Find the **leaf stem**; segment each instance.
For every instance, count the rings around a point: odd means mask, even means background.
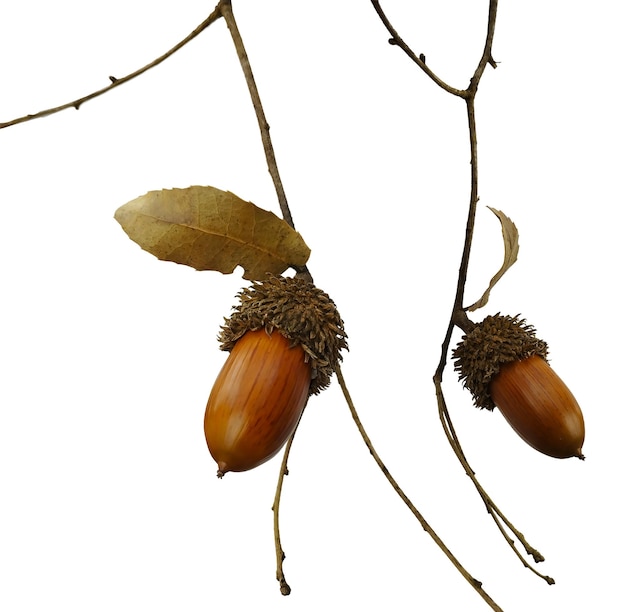
[[[81,105],[86,102],[98,97],[120,86],[141,75],[150,69],[158,65],[167,59],[196,37],[209,26],[221,17],[220,2],[210,15],[187,36],[165,53],[148,64],[129,74],[119,78],[109,77],[111,84],[103,88],[70,102],[54,107],[43,110],[33,114],[29,114],[16,118],[12,120],[0,123],[0,129],[5,128],[39,118],[45,117],[62,111],[71,108],[79,110]]]

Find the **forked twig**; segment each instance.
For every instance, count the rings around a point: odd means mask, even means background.
[[[476,477],[465,456],[455,431],[446,405],[442,387],[442,381],[451,339],[454,328],[458,327],[467,332],[473,326],[463,307],[463,303],[478,200],[478,171],[477,134],[474,107],[478,86],[487,65],[496,66],[492,53],[498,0],[490,0],[487,33],[483,52],[467,89],[459,90],[452,87],[435,74],[426,64],[422,56],[418,57],[399,35],[383,11],[378,0],[371,0],[374,8],[392,37],[391,42],[399,47],[440,87],[449,93],[465,100],[469,132],[471,171],[471,190],[465,238],[457,282],[455,299],[451,315],[442,344],[440,360],[433,378],[441,423],[447,438],[459,461],[476,488],[501,533],[525,567],[543,579],[549,584],[554,584],[554,579],[538,572],[528,564],[515,545],[515,540],[506,532],[505,525],[537,563],[545,560],[540,552],[530,546],[523,535],[504,515],[486,492]]]
[[[493,519],[504,538],[525,567],[551,585],[555,584],[554,579],[539,572],[526,561],[517,548],[514,539],[505,531],[504,524],[523,546],[527,554],[531,555],[536,563],[544,561],[543,555],[526,541],[525,537],[506,517],[486,492],[476,477],[465,456],[455,431],[449,414],[440,382],[435,381],[440,420],[449,442],[468,476],[471,480],[485,504],[487,511]]]

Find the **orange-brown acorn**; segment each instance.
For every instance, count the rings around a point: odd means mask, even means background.
[[[205,435],[210,452],[218,465],[218,478],[230,471],[245,471],[258,466],[274,456],[294,431],[310,395],[318,393],[330,384],[330,378],[341,356],[339,351],[347,346],[343,323],[333,301],[323,292],[306,279],[269,276],[267,280],[255,283],[239,292],[240,303],[222,328],[220,336],[221,348],[230,353],[214,384],[206,408],[204,425]]]
[[[536,337],[534,328],[518,318],[498,315],[487,317],[468,332],[453,352],[455,366],[460,378],[473,395],[475,405],[490,410],[497,406],[509,424],[530,446],[547,455],[558,458],[578,457],[583,460],[582,447],[585,435],[584,419],[580,408],[572,393],[547,362],[548,347],[546,343]]]

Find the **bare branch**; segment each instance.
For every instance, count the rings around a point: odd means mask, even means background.
[[[186,37],[165,53],[143,67],[123,77],[118,78],[114,77],[109,77],[111,84],[106,87],[70,102],[32,114],[25,115],[12,120],[0,123],[0,129],[5,128],[36,119],[45,117],[62,111],[71,108],[79,110],[82,104],[98,97],[116,88],[141,75],[150,69],[158,65],[167,59],[196,37],[209,26],[222,16],[220,8],[220,3],[209,16]]]
[[[284,478],[288,473],[288,469],[287,464],[292,444],[302,417],[302,414],[294,431],[289,438],[284,451],[278,480],[275,492],[274,502],[272,508],[273,514],[274,534],[276,557],[276,578],[279,582],[281,595],[288,596],[291,592],[291,588],[286,580],[283,569],[283,563],[285,556],[280,537],[279,512]]]
[[[541,574],[529,565],[516,548],[515,542],[506,531],[504,525],[508,528],[536,562],[543,561],[543,556],[526,542],[524,537],[498,508],[480,484],[465,457],[448,412],[442,388],[442,380],[453,331],[456,325],[467,332],[475,325],[468,317],[462,306],[467,277],[478,199],[478,161],[475,110],[475,100],[479,83],[488,64],[495,68],[496,64],[492,55],[498,0],[490,0],[487,33],[483,51],[467,90],[459,90],[451,87],[432,72],[426,64],[424,55],[417,56],[396,32],[383,11],[378,0],[371,0],[376,11],[392,36],[391,42],[397,45],[439,86],[448,92],[465,100],[469,132],[471,172],[471,189],[465,238],[459,270],[455,298],[451,315],[442,344],[440,359],[433,379],[435,386],[440,419],[448,440],[458,459],[475,486],[502,535],[524,565],[549,584],[554,584],[554,580],[550,577]]]
[[[463,308],[463,302],[469,263],[478,199],[478,167],[477,134],[475,115],[475,101],[480,81],[488,64],[495,68],[496,64],[492,55],[492,47],[495,29],[498,0],[490,0],[487,33],[483,52],[464,96],[466,104],[470,146],[471,180],[471,189],[465,238],[457,282],[457,288],[452,312],[442,345],[440,360],[433,378],[441,423],[448,440],[464,470],[475,486],[486,507],[504,538],[523,564],[527,568],[550,584],[554,584],[554,580],[548,576],[541,574],[531,567],[521,555],[515,545],[515,542],[504,529],[505,525],[522,545],[527,553],[532,556],[536,563],[545,560],[540,552],[529,545],[522,534],[507,518],[495,504],[477,479],[464,454],[447,408],[442,387],[442,380],[453,331],[456,325],[467,332],[473,325]]]
[[[221,3],[221,12],[229,28],[236,49],[249,91],[257,118],[269,171],[273,181],[277,195],[283,218],[295,230],[294,224],[280,176],[270,134],[270,127],[267,121],[247,54],[232,9],[231,0],[226,0]]]
[[[460,97],[466,97],[467,91],[454,88],[437,76],[426,64],[425,58],[424,54],[416,55],[400,36],[391,23],[382,9],[378,0],[371,0],[374,8],[385,26],[392,37],[389,42],[400,47],[408,56],[413,61],[440,87],[451,94]]]
[[[423,528],[427,532],[456,568],[483,599],[494,611],[503,611],[482,588],[482,583],[471,575],[461,564],[452,553],[414,505],[393,477],[379,456],[363,426],[350,395],[340,367],[338,365],[335,371],[353,419],[371,455],[395,491],[419,522]]]

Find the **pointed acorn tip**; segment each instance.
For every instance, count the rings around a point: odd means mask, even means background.
[[[223,477],[229,470],[227,466],[224,462],[220,461],[219,463],[218,461],[218,466],[217,477],[220,479],[224,478]]]

